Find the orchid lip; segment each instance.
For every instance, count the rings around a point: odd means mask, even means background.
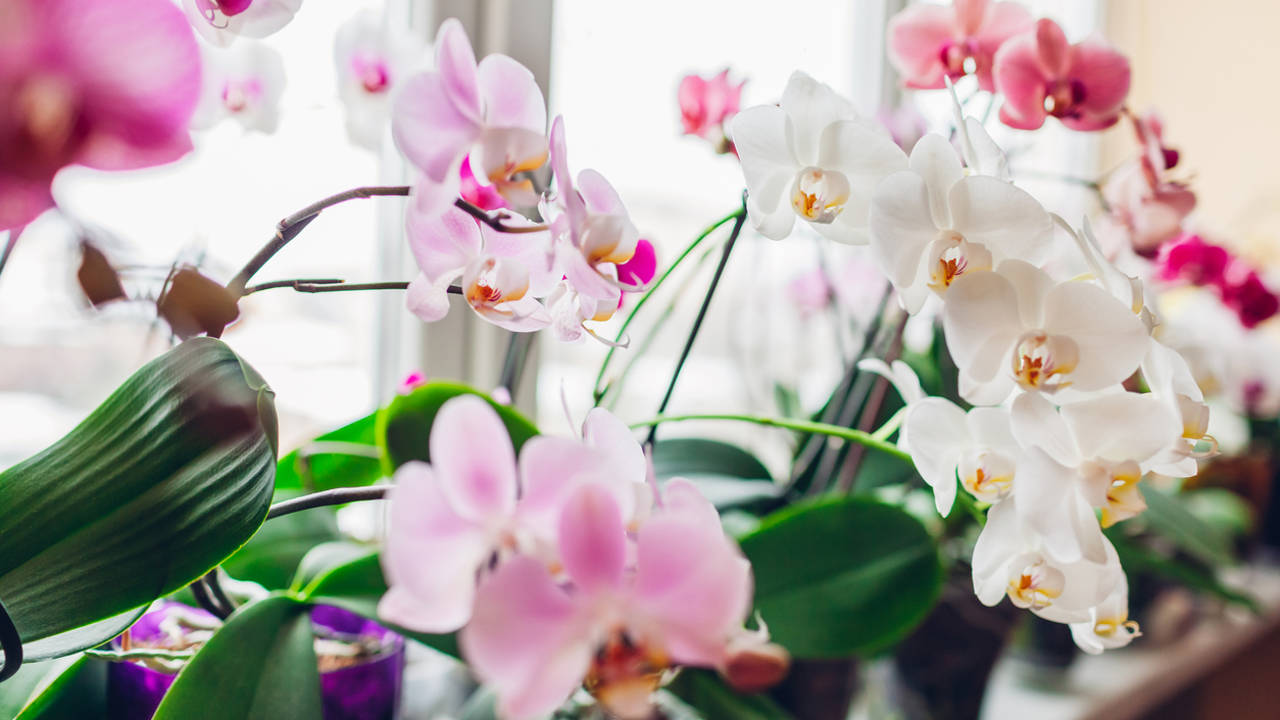
[[[1070,385],[1071,381],[1066,379],[1079,363],[1079,348],[1070,337],[1048,334],[1040,329],[1023,334],[1017,341],[1011,358],[1013,374],[1019,385],[1026,389],[1053,393]]]
[[[819,224],[831,224],[841,213],[850,196],[850,184],[847,177],[842,173],[810,166],[799,171],[794,181],[791,193],[791,204],[796,213],[808,221]]]

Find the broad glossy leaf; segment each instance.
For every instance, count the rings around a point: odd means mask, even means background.
[[[497,412],[510,434],[514,447],[518,451],[525,441],[539,433],[535,425],[514,409],[497,403],[486,395],[465,385],[451,382],[438,381],[421,386],[406,394],[397,396],[377,416],[377,434],[379,446],[383,449],[384,473],[390,477],[400,465],[413,460],[430,461],[428,441],[432,424],[441,406],[451,398],[464,394],[473,394],[484,398]]]
[[[26,704],[14,720],[76,720],[105,717],[107,710],[107,662],[81,655],[75,658],[66,658],[46,663],[38,663],[35,667],[48,666],[46,673]]]
[[[65,657],[54,661],[24,663],[14,675],[0,685],[0,718],[15,718],[28,701],[41,687],[46,686],[60,673],[72,665],[79,658],[73,657]]]
[[[1200,519],[1185,506],[1181,497],[1160,490],[1145,484],[1142,491],[1148,508],[1139,516],[1153,532],[1170,540],[1184,551],[1211,566],[1223,567],[1236,564],[1237,560],[1232,554],[1229,536]]]
[[[737,446],[714,440],[698,438],[679,438],[659,441],[653,448],[653,460],[656,477],[662,480],[678,477],[690,480],[719,510],[738,509],[761,510],[781,496],[782,488],[774,482],[768,470],[757,458]]]
[[[286,596],[275,595],[241,608],[214,635],[178,675],[154,716],[156,720],[224,720],[230,718],[269,718],[273,720],[315,720],[322,717],[321,690],[309,606]]]
[[[769,627],[774,640],[800,658],[840,657],[873,653],[892,645],[923,619],[939,597],[942,575],[936,544],[920,523],[898,507],[863,498],[839,497],[790,507],[766,517],[758,529],[740,539],[742,550],[752,562],[755,581],[755,605]]]
[[[376,425],[376,412],[320,436],[283,457],[277,466],[276,489],[297,489],[313,492],[339,487],[362,486],[372,484],[382,477],[382,466],[378,456]]]
[[[455,634],[442,635],[422,633],[403,629],[388,623],[377,616],[377,605],[387,587],[377,552],[370,552],[360,557],[337,565],[319,574],[298,593],[299,597],[315,604],[329,604],[338,606],[365,617],[379,622],[401,634],[454,657],[461,657]],[[430,558],[424,558],[423,562],[430,562]]]
[[[665,688],[697,713],[699,717],[713,720],[732,718],[736,720],[789,720],[792,716],[765,695],[743,695],[730,688],[718,675],[709,671],[686,668]]]
[[[188,584],[232,554],[261,524],[270,501],[275,462],[276,424],[272,393],[260,376],[219,340],[199,338],[184,343],[141,368],[73,431],[46,450],[0,474],[0,594],[26,644],[111,618]],[[99,643],[116,633],[106,622]]]
[[[62,657],[100,645],[106,640],[118,635],[138,620],[147,609],[149,605],[143,605],[115,616],[59,634],[24,644],[24,662],[34,662]]]

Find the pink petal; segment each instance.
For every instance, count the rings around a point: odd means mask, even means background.
[[[479,138],[481,129],[478,123],[462,112],[449,97],[444,78],[439,72],[424,72],[408,79],[393,104],[392,117],[393,136],[397,146],[412,163],[424,171],[430,179],[440,183],[449,178],[457,182],[457,165],[473,143]]]
[[[473,523],[453,512],[442,490],[438,475],[425,463],[413,462],[403,466],[397,471],[389,498],[389,528],[381,560],[391,591],[379,605],[379,616],[407,628],[424,632],[451,632],[466,623],[470,615],[477,568],[488,559],[491,549],[481,529]]]
[[[562,244],[558,249],[558,256],[561,261],[561,267],[568,281],[576,291],[588,297],[615,302],[620,294],[619,288],[589,264],[580,251],[574,247]],[[601,220],[608,220],[611,218],[601,218]]]
[[[555,177],[557,200],[563,205],[571,227],[579,227],[586,216],[585,203],[574,186],[573,179],[568,166],[567,151],[563,116],[557,116],[553,122],[549,138],[549,161]]]
[[[187,124],[200,96],[201,70],[198,46],[183,12],[170,2],[159,0],[41,0],[62,71],[73,76],[83,93],[83,111],[92,131],[114,135],[121,143],[142,149],[172,146],[174,136],[185,136]]]
[[[1071,46],[1067,39],[1063,30],[1057,23],[1047,18],[1042,18],[1036,22],[1035,33],[1038,60],[1042,71],[1048,78],[1061,79],[1066,77],[1070,69],[1071,61]]]
[[[988,91],[994,91],[994,81],[992,75],[992,65],[997,51],[1009,38],[1031,31],[1034,26],[1034,19],[1027,8],[1016,2],[995,2],[988,6],[985,23],[971,39],[975,49],[975,54],[978,64],[978,76],[980,87]]]
[[[599,451],[610,467],[611,473],[623,484],[637,484],[644,483],[647,472],[647,462],[640,445],[629,426],[607,410],[600,408],[593,408],[588,414],[583,423],[583,439],[585,443]]]
[[[469,40],[461,23],[456,18],[448,18],[440,25],[436,40],[436,67],[441,76],[444,92],[455,111],[474,124],[481,124],[483,109],[478,78],[478,68]]]
[[[460,177],[456,174],[449,175],[442,181],[437,181],[424,174],[413,188],[411,203],[415,212],[419,213],[425,218],[437,217],[451,209],[455,209],[456,201],[460,195]]]
[[[518,300],[502,303],[491,308],[474,308],[481,317],[499,327],[512,332],[535,332],[543,329],[551,324],[551,316],[543,304],[533,297],[523,297]]]
[[[543,564],[527,556],[518,556],[505,563],[481,583],[477,592],[471,622],[460,632],[459,641],[465,658],[478,677],[495,689],[499,697],[499,710],[503,717],[522,720],[546,716],[560,706],[581,683],[589,668],[594,650],[571,597],[558,587]]]
[[[450,308],[447,289],[453,278],[446,277],[434,283],[420,272],[417,277],[409,283],[406,294],[406,307],[421,320],[428,323],[439,321],[447,315]]]
[[[890,21],[888,28],[888,57],[909,87],[924,88],[942,88],[945,71],[941,59],[942,50],[954,38],[953,13],[948,7],[927,3],[911,6],[895,15]]]
[[[418,266],[427,277],[434,282],[447,276],[451,279],[460,274],[465,267],[482,253],[482,236],[475,220],[463,210],[450,206],[441,214],[424,213],[415,203],[411,203],[406,212],[406,233],[411,251]]]
[[[586,483],[574,490],[564,503],[559,520],[558,541],[561,560],[566,572],[576,585],[588,592],[599,589],[618,587],[621,583],[627,551],[623,517],[612,493],[598,483]]]
[[[183,157],[194,148],[189,133],[184,131],[170,135],[165,142],[144,146],[133,145],[116,135],[105,132],[98,132],[87,138],[76,158],[77,163],[94,169],[111,171],[132,170],[167,164]]]
[[[984,21],[988,8],[989,0],[954,0],[954,11],[955,23],[961,37],[971,37],[977,34]]]
[[[431,461],[444,494],[458,515],[477,521],[500,518],[511,514],[515,507],[517,490],[515,456],[509,435],[497,414],[486,401],[475,395],[461,395],[446,402],[439,411],[432,426],[429,442]]]
[[[509,207],[505,199],[496,191],[492,185],[483,185],[479,183],[470,166],[469,158],[464,158],[460,171],[460,194],[463,199],[487,211]]]
[[[480,63],[478,69],[479,90],[484,106],[484,123],[490,127],[527,129],[540,135],[544,135],[547,120],[545,102],[541,91],[531,71],[510,57],[496,54],[485,57]]]
[[[630,285],[646,285],[655,277],[657,261],[656,252],[652,243],[642,238],[637,241],[636,250],[631,259],[617,266],[619,282]]]
[[[1084,111],[1090,115],[1110,118],[1118,115],[1128,94],[1130,83],[1130,65],[1128,59],[1114,48],[1097,39],[1087,39],[1074,47],[1071,54],[1070,77],[1084,86],[1084,96],[1080,104]]]
[[[1046,116],[1044,107],[1045,87],[1048,80],[1040,66],[1035,35],[1028,33],[1008,40],[995,55],[993,75],[996,88],[1005,97],[1000,112],[1001,119],[1005,124],[1021,129],[1036,129],[1042,125]]]
[[[715,666],[722,661],[729,638],[740,628],[751,606],[752,585],[749,564],[723,534],[719,526],[696,522],[689,514],[660,514],[641,527],[637,542],[637,565],[635,581],[635,602],[640,612],[653,626],[650,631],[661,635],[655,638],[675,662],[686,665]]]
[[[572,490],[582,483],[596,480],[607,472],[600,454],[572,439],[542,435],[532,438],[522,447],[519,458],[519,467],[522,484],[522,493],[518,510],[522,523],[527,524],[543,537],[553,541],[557,533],[561,509]]]
[[[677,95],[683,126],[684,134],[704,135],[713,125],[706,104],[708,88],[708,82],[695,74],[683,77],[679,85]]]
[[[32,221],[45,210],[55,206],[48,181],[41,182],[0,174],[0,231],[19,229]]]

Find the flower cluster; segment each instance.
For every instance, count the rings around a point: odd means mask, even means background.
[[[438,633],[459,630],[462,652],[476,674],[497,691],[503,717],[532,718],[549,714],[583,684],[609,710],[621,718],[648,718],[650,696],[672,666],[703,666],[727,672],[742,653],[778,653],[763,635],[742,628],[753,602],[750,564],[722,530],[716,509],[687,481],[670,480],[659,490],[649,476],[646,457],[626,426],[601,408],[590,412],[577,439],[541,436],[528,440],[517,455],[497,412],[479,396],[465,395],[449,400],[439,411],[429,439],[430,463],[411,462],[398,469],[391,495],[390,526],[382,558],[390,589],[379,605],[380,617],[408,629]],[[785,656],[778,656],[779,673],[785,669]]]
[[[451,19],[441,25],[436,42],[436,69],[410,77],[393,105],[392,127],[397,146],[421,173],[407,215],[407,231],[421,274],[411,285],[407,303],[412,312],[429,323],[448,313],[448,292],[458,292],[479,316],[512,331],[531,331],[550,327],[561,340],[575,341],[587,334],[600,337],[585,323],[608,320],[621,305],[623,293],[642,290],[655,271],[651,244],[644,243],[614,187],[600,173],[585,169],[575,178],[569,171],[563,119],[555,118],[548,135],[545,102],[531,72],[506,55],[490,55],[478,63],[460,23]],[[460,209],[459,199],[467,195],[495,205],[537,211],[541,224],[507,212],[500,225]],[[549,164],[556,184],[554,193],[538,191],[536,172]],[[461,276],[461,288],[451,286]]]
[[[965,75],[975,75],[980,89],[1004,95],[999,119],[1011,127],[1030,130],[1039,128],[1049,116],[1056,117],[1069,128],[1087,131],[1108,128],[1118,120],[1129,88],[1130,70],[1126,57],[1098,39],[1089,39],[1077,44],[1069,43],[1060,25],[1049,19],[1034,20],[1028,11],[1018,3],[983,0],[956,0],[952,6],[921,3],[902,11],[890,21],[888,55],[909,88],[940,89],[948,79],[954,82]]]
[[[1182,283],[1209,288],[1215,291],[1223,304],[1235,312],[1242,327],[1253,328],[1280,312],[1280,297],[1268,289],[1257,271],[1241,258],[1235,257],[1225,248],[1207,242],[1198,235],[1187,234],[1161,247],[1157,263],[1157,277],[1165,282]]]
[[[939,305],[947,346],[959,370],[959,395],[974,407],[968,411],[941,397],[924,397],[905,365],[881,369],[895,377],[908,406],[899,442],[933,490],[938,511],[946,516],[957,499],[957,482],[976,502],[991,506],[972,561],[975,593],[992,606],[1004,598],[1049,620],[1070,624],[1078,644],[1090,653],[1128,643],[1138,630],[1127,617],[1127,586],[1119,559],[1101,529],[1142,512],[1141,479],[1150,472],[1182,477],[1194,475],[1200,442],[1206,442],[1207,408],[1183,358],[1154,339],[1141,282],[1122,273],[1105,259],[1089,229],[1079,233],[1010,181],[1004,155],[975,119],[963,118],[956,104],[956,148],[944,135],[926,134],[907,157],[885,134],[876,131],[830,88],[798,73],[792,77],[780,105],[744,109],[732,126],[750,195],[748,206],[753,225],[768,237],[785,238],[798,216],[828,238],[869,245],[870,256],[892,283],[904,308],[913,314]],[[1086,274],[1049,263],[1066,240]],[[1123,383],[1140,371],[1151,392],[1129,392]],[[1000,55],[1017,51],[1016,37],[997,53],[995,72],[999,83]]]

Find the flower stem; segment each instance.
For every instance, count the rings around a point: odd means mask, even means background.
[[[511,397],[511,403],[515,403],[518,388],[528,356],[533,346],[534,333],[522,333],[510,332],[498,387],[505,388]]]
[[[900,449],[895,445],[866,432],[828,424],[801,420],[737,414],[691,414],[687,415],[659,416],[653,419],[630,425],[634,428],[650,426],[654,427],[666,423],[696,420],[718,420],[744,422],[759,425],[786,429],[798,432],[837,438],[852,442],[896,457],[908,463],[913,463],[910,454]]]
[[[383,499],[391,487],[387,484],[378,486],[337,488],[301,496],[273,504],[266,515],[268,520],[278,517],[313,508],[367,500]]]
[[[614,343],[621,343],[629,327],[641,309],[681,263],[714,231],[725,224],[745,214],[745,209],[740,208],[721,218],[703,230],[658,277],[638,300],[620,327],[614,339]],[[602,387],[604,376],[617,349],[617,345],[611,345],[602,362],[593,385],[593,394],[594,404],[598,406],[608,391],[608,387]]]
[[[744,192],[742,206],[736,218],[730,235],[723,249],[722,254],[690,331],[657,412],[660,417],[667,408],[684,365],[690,353],[701,327],[716,289],[727,265],[728,260],[744,225],[747,216],[745,205],[746,196]],[[650,429],[644,445],[652,447],[656,438],[657,425],[653,424]]]

